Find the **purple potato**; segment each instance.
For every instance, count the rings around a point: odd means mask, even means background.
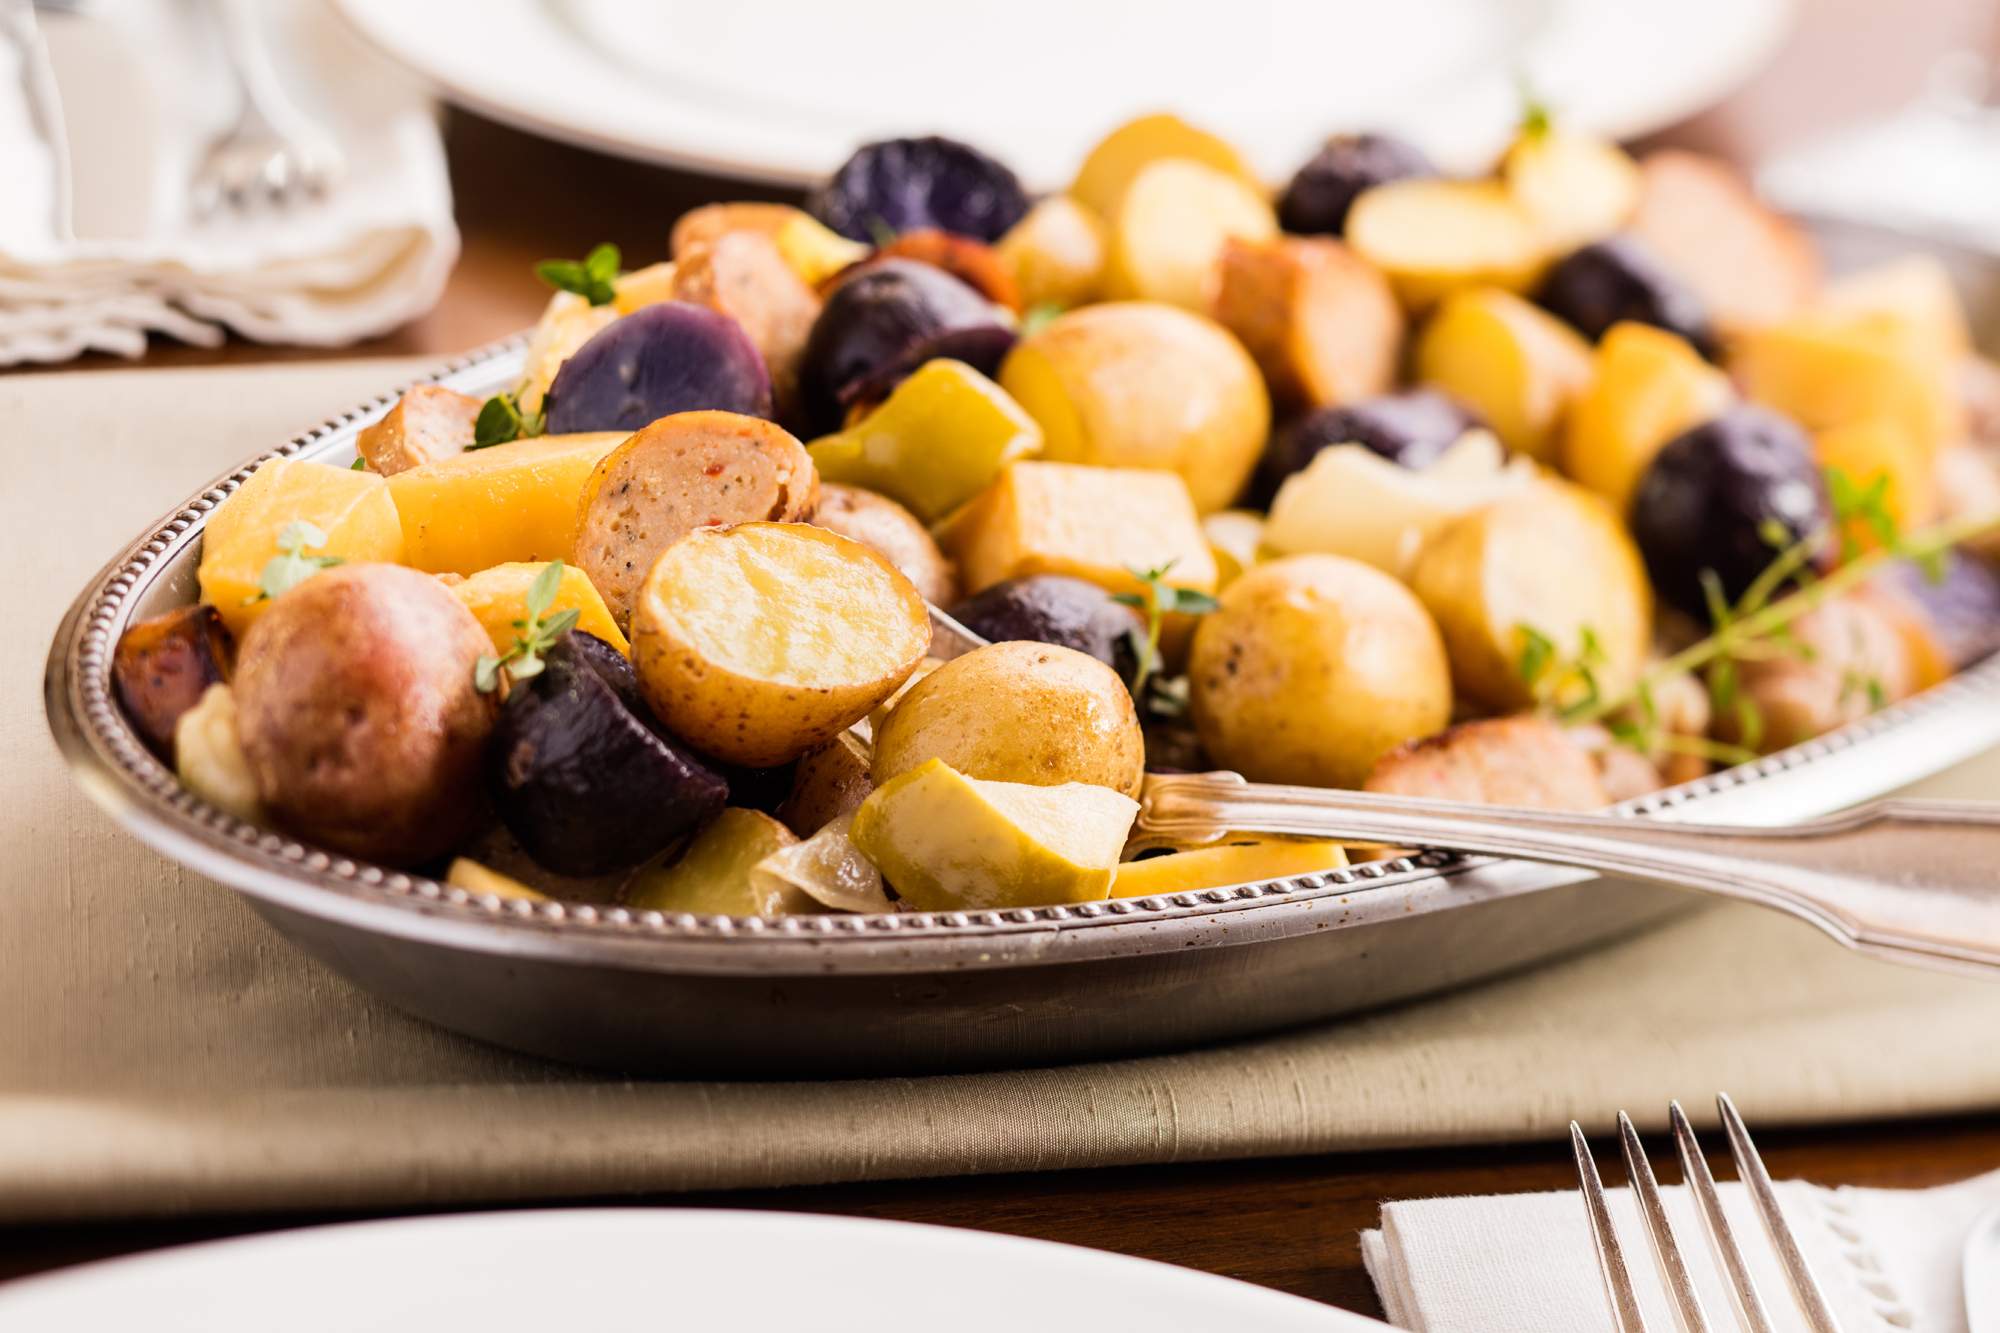
[[[969,285],[931,264],[902,257],[868,262],[830,294],[811,331],[801,361],[799,397],[805,432],[810,438],[842,429],[849,406],[878,399],[927,361],[941,357],[958,359],[992,376],[1017,337],[1000,310]]]
[[[1146,623],[1134,608],[1114,601],[1100,586],[1070,576],[1038,575],[1000,582],[953,606],[948,614],[960,624],[991,642],[1022,640],[1053,644],[1083,652],[1112,667],[1130,685],[1136,675],[1137,660],[1132,635],[1145,635]]]
[[[1343,235],[1348,212],[1355,198],[1365,190],[1398,179],[1433,176],[1436,170],[1422,151],[1407,141],[1381,134],[1341,135],[1330,140],[1292,179],[1278,203],[1279,225],[1289,233]]]
[[[1539,303],[1595,341],[1618,322],[1638,322],[1658,327],[1683,337],[1711,361],[1719,357],[1719,346],[1704,307],[1693,291],[1667,270],[1649,246],[1638,236],[1626,234],[1580,248],[1556,264],[1541,287]]]
[[[936,228],[989,243],[996,241],[1027,213],[1030,200],[1010,169],[976,148],[936,136],[883,141],[863,146],[808,199],[808,210],[831,229],[853,240],[880,244],[880,230],[898,233],[921,228]]]
[[[1660,450],[1642,477],[1634,497],[1629,524],[1656,592],[1664,602],[1705,623],[1710,618],[1701,572],[1712,570],[1727,601],[1735,603],[1777,555],[1779,548],[1826,528],[1831,517],[1824,481],[1806,433],[1790,419],[1764,408],[1744,405],[1676,437]]]
[[[729,785],[693,751],[660,729],[641,699],[631,666],[615,648],[581,631],[570,631],[545,656],[545,671],[513,687],[487,745],[485,782],[502,821],[537,863],[558,874],[583,878],[631,868],[709,822],[724,808]]]
[[[1957,551],[1945,553],[1941,579],[1933,580],[1930,572],[1916,562],[1897,562],[1880,576],[1880,585],[1887,594],[1911,611],[1924,625],[1955,672],[2000,649],[2000,575],[1981,560]]]
[[[1419,388],[1314,410],[1279,432],[1268,445],[1243,499],[1252,508],[1268,509],[1285,479],[1306,467],[1323,448],[1342,443],[1359,443],[1393,462],[1418,471],[1432,464],[1467,430],[1486,424],[1475,414],[1438,389]]]
[[[767,419],[771,418],[771,385],[764,359],[737,321],[708,308],[680,302],[665,302],[648,306],[607,326],[560,366],[545,397],[546,431],[552,434],[603,431],[635,431],[663,417],[689,411],[718,410]]]

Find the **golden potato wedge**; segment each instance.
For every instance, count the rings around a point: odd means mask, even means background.
[[[1114,216],[1133,180],[1150,164],[1164,158],[1190,159],[1229,175],[1251,190],[1262,193],[1261,182],[1229,144],[1166,113],[1137,118],[1113,131],[1087,155],[1069,194],[1099,217],[1108,219]]]
[[[1430,178],[1407,178],[1366,190],[1352,203],[1344,235],[1356,254],[1388,276],[1405,308],[1413,314],[1423,314],[1449,293],[1467,287],[1490,286],[1525,293],[1539,277],[1551,258],[1534,221],[1502,186],[1492,183]]]
[[[1810,236],[1799,226],[1759,202],[1742,176],[1726,162],[1682,150],[1664,149],[1647,154],[1640,162],[1641,194],[1630,226],[1701,299],[1718,331],[1726,337],[1779,320],[1813,299],[1820,284],[1821,262]]]
[[[422,384],[408,389],[386,415],[361,431],[356,439],[357,451],[366,462],[368,470],[385,477],[459,453],[475,442],[474,426],[482,405],[480,400],[435,384]]]
[[[1625,225],[1637,208],[1640,191],[1640,169],[1616,143],[1598,136],[1550,128],[1523,134],[1504,156],[1500,172],[1510,194],[1528,212],[1551,255],[1560,256],[1609,236]]]
[[[1214,761],[1254,781],[1323,786],[1359,787],[1384,753],[1407,741],[1436,732],[1449,721],[1452,703],[1449,669],[1438,628],[1414,595],[1397,580],[1363,563],[1330,554],[1289,556],[1260,565],[1223,590],[1220,609],[1199,620],[1189,658],[1190,710],[1204,747]]]
[[[1268,394],[1255,362],[1227,330],[1200,315],[1156,302],[1118,302],[1087,307],[1061,316],[1017,344],[1000,368],[1000,386],[1042,426],[1044,459],[1114,468],[1155,468],[1179,473],[1200,512],[1211,512],[1233,503],[1262,451],[1271,424]]]
[[[1104,292],[1112,300],[1157,300],[1205,313],[1213,304],[1222,249],[1231,238],[1262,242],[1278,235],[1275,214],[1262,194],[1225,172],[1192,159],[1168,157],[1149,163],[1133,178],[1115,213],[1109,216],[1110,238],[1104,277]]]
[[[1059,646],[1029,641],[1008,641],[989,645],[946,662],[913,686],[887,715],[876,734],[869,776],[877,789],[937,758],[966,776],[984,780],[1052,786],[1083,782],[1137,796],[1144,774],[1144,739],[1133,700],[1115,671],[1089,655]]]
[[[1256,361],[1280,409],[1304,409],[1385,393],[1394,386],[1406,327],[1402,311],[1385,277],[1333,238],[1283,236],[1259,243],[1232,238],[1223,247],[1214,309],[1217,320],[1237,336]]]
[[[641,586],[660,553],[697,528],[751,522],[794,523],[809,519],[818,502],[817,472],[803,446],[784,429],[768,421],[718,410],[675,414],[649,424],[600,460],[580,490],[572,544],[574,563],[587,574],[620,625],[630,623]]]
[[[1574,329],[1526,300],[1496,288],[1472,288],[1448,296],[1420,334],[1415,351],[1416,377],[1436,386],[1479,411],[1507,447],[1550,466],[1556,462],[1564,418],[1570,406],[1592,381],[1592,348]]]
[[[613,304],[620,316],[628,315],[647,306],[676,299],[675,288],[679,267],[673,260],[656,263],[618,277],[613,284],[615,294]]]
[[[906,508],[885,496],[854,486],[823,482],[820,488],[820,501],[811,521],[862,543],[885,557],[914,584],[927,602],[947,607],[959,599],[956,569],[927,530]]]
[[[1554,722],[1533,714],[1464,722],[1440,734],[1410,742],[1384,756],[1363,786],[1366,791],[1466,803],[1486,803],[1557,810],[1594,810],[1611,803],[1590,755]]]
[[[1597,646],[1590,663],[1603,690],[1613,694],[1631,685],[1645,664],[1652,633],[1652,598],[1641,557],[1618,517],[1600,497],[1573,485],[1550,478],[1458,521],[1429,544],[1412,573],[1411,586],[1437,623],[1449,655],[1453,680],[1462,694],[1501,711],[1535,705],[1537,681],[1522,678],[1523,653],[1532,631],[1546,638],[1565,662],[1584,661],[1586,632]]]
[[[736,320],[764,358],[771,382],[773,403],[778,416],[787,417],[796,399],[799,366],[808,336],[821,308],[820,298],[797,276],[768,235],[751,231],[734,231],[691,246],[681,253],[672,281],[672,299],[711,308]]]
[[[1599,343],[1592,382],[1574,402],[1567,416],[1561,450],[1561,470],[1570,478],[1605,497],[1619,514],[1625,513],[1642,476],[1660,448],[1676,436],[1724,412],[1735,398],[1727,377],[1704,360],[1686,340],[1653,326],[1627,322],[1614,325]]]
[[[1099,299],[1108,244],[1103,220],[1072,196],[1058,193],[1042,199],[996,243],[996,252],[1011,268],[1024,308],[1046,305],[1067,309]]]
[[[750,768],[773,768],[835,738],[896,689],[923,657],[931,636],[927,608],[913,585],[878,552],[829,530],[799,523],[755,522],[693,530],[659,554],[640,588],[632,624],[633,661],[645,698],[667,727],[709,755]]]

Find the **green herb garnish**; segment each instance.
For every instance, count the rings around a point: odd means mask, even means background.
[[[474,442],[467,447],[468,451],[483,449],[521,439],[538,437],[544,433],[545,418],[542,412],[523,412],[515,395],[503,392],[490,398],[483,404],[474,424]]]
[[[349,470],[358,471],[367,471],[367,459],[358,457],[351,465]]]
[[[482,655],[474,666],[474,684],[479,691],[489,693],[498,688],[503,674],[511,681],[526,680],[541,673],[545,667],[542,657],[562,636],[574,627],[580,617],[580,608],[567,608],[551,616],[545,615],[559,593],[565,562],[555,559],[533,581],[525,597],[526,618],[510,622],[519,632],[512,647],[504,656]]]
[[[615,245],[604,243],[594,247],[582,261],[562,260],[546,260],[536,265],[536,274],[550,286],[584,297],[593,306],[609,305],[616,299],[615,283],[620,271],[622,254]]]
[[[1128,571],[1145,586],[1146,592],[1114,594],[1112,600],[1139,610],[1146,617],[1147,627],[1143,637],[1135,630],[1130,632],[1130,640],[1137,663],[1132,689],[1134,700],[1147,700],[1146,685],[1159,665],[1159,642],[1165,616],[1172,613],[1199,616],[1216,610],[1220,603],[1209,594],[1170,585],[1164,581],[1178,559],[1144,572],[1127,566]],[[1172,714],[1173,692],[1168,691],[1166,707],[1154,710]]]
[[[1030,307],[1023,315],[1020,322],[1019,337],[1024,339],[1033,335],[1065,313],[1063,305],[1052,302],[1043,302]]]
[[[324,547],[330,538],[322,529],[308,521],[295,519],[284,525],[276,536],[280,554],[267,561],[261,573],[258,593],[243,600],[243,606],[278,597],[321,570],[344,563],[344,559],[336,556],[308,556],[303,551]]]

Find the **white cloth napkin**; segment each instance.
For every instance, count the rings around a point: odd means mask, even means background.
[[[1383,1205],[1381,1230],[1362,1233],[1363,1256],[1392,1325],[1421,1333],[1612,1333],[1614,1325],[1579,1192],[1407,1200]],[[1788,1219],[1845,1333],[1967,1333],[1962,1290],[1962,1245],[1975,1218],[2000,1202],[2000,1171],[1949,1186],[1925,1190],[1825,1188],[1794,1180],[1777,1184]],[[1749,1197],[1737,1182],[1719,1184],[1726,1211],[1777,1330],[1809,1333]],[[1715,1327],[1736,1327],[1726,1288],[1684,1186],[1663,1188],[1675,1234]],[[1651,1328],[1678,1328],[1630,1190],[1607,1190],[1620,1240]]]
[[[65,241],[55,231],[50,155],[35,126],[23,80],[24,52],[0,40],[0,365],[66,359],[88,349],[138,356],[151,329],[207,346],[222,340],[222,325],[259,341],[337,346],[386,331],[430,308],[440,294],[459,250],[443,148],[430,102],[417,88],[358,42],[321,0],[262,0],[258,18],[279,80],[299,109],[332,135],[347,162],[344,182],[326,198],[283,212],[199,222],[191,216],[189,183],[210,145],[236,122],[239,95],[212,16],[199,0],[94,0],[79,14],[40,12],[39,21],[57,77],[71,152],[78,239]]]

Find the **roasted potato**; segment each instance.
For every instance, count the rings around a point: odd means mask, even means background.
[[[1280,409],[1298,410],[1378,395],[1393,389],[1405,331],[1403,313],[1385,277],[1331,237],[1285,237],[1256,242],[1229,239],[1222,251],[1214,310],[1217,320],[1237,336],[1257,362]]]
[[[357,449],[370,471],[386,477],[461,452],[474,443],[474,427],[482,405],[480,400],[435,384],[421,384],[408,389],[386,415],[360,432],[356,440]]]
[[[129,626],[119,640],[113,654],[112,675],[118,699],[135,730],[159,757],[173,762],[176,727],[181,716],[198,705],[211,685],[228,682],[233,651],[232,637],[213,607],[196,603]]]
[[[820,489],[820,501],[812,520],[817,525],[841,533],[882,554],[915,585],[927,602],[946,607],[958,599],[957,572],[925,527],[909,511],[891,499],[858,487],[824,483]]]
[[[215,807],[246,822],[260,825],[267,821],[256,779],[242,748],[235,697],[230,685],[219,683],[209,685],[196,705],[177,718],[173,748],[177,775],[184,786]]]
[[[1408,742],[1381,758],[1363,786],[1369,792],[1453,801],[1565,810],[1594,810],[1611,802],[1590,754],[1552,721],[1531,714],[1461,723],[1442,733]]]
[[[1637,206],[1640,190],[1640,169],[1616,143],[1596,136],[1547,128],[1522,134],[1503,159],[1500,171],[1511,195],[1531,217],[1551,254],[1562,255],[1610,236],[1626,223]]]
[[[1424,608],[1401,582],[1367,565],[1336,555],[1290,556],[1258,566],[1223,590],[1220,608],[1198,621],[1188,664],[1191,712],[1204,747],[1217,764],[1234,769],[1253,781],[1324,786],[1359,787],[1383,754],[1404,742],[1434,733],[1448,722],[1452,704],[1449,667],[1437,628]]]
[[[1667,442],[1687,430],[1722,414],[1735,400],[1728,378],[1710,364],[1683,338],[1648,325],[1626,322],[1613,325],[1599,345],[1593,378],[1568,411],[1561,448],[1561,469],[1572,479],[1605,497],[1621,515],[1629,509],[1634,491],[1655,455]]]
[[[884,556],[838,533],[804,524],[759,522],[693,530],[658,555],[638,592],[632,624],[633,660],[645,698],[665,726],[701,750],[731,764],[760,769],[778,766],[837,736],[895,690],[922,659],[931,634],[927,609],[916,589]]]
[[[1168,114],[1156,114],[1133,120],[1113,131],[1089,152],[1068,194],[1101,218],[1109,219],[1117,213],[1131,184],[1146,167],[1164,158],[1193,160],[1231,176],[1252,191],[1263,189],[1256,175],[1229,144]]]
[[[1413,354],[1417,379],[1441,389],[1480,414],[1509,449],[1551,466],[1556,462],[1564,416],[1592,381],[1593,359],[1589,345],[1571,328],[1518,296],[1493,288],[1474,288],[1449,296],[1423,329]]]
[[[911,688],[888,714],[876,734],[870,776],[877,789],[935,758],[965,775],[983,780],[1044,785],[1086,783],[1137,796],[1144,772],[1144,740],[1133,700],[1115,671],[1091,656],[1056,645],[1011,640],[981,648],[945,663]]]
[[[239,731],[262,803],[279,826],[309,841],[349,855],[393,865],[411,865],[447,851],[471,832],[485,803],[480,767],[494,719],[494,702],[474,688],[474,665],[492,646],[486,631],[447,586],[415,570],[388,564],[349,564],[322,571],[277,599],[243,639],[234,681]]]
[[[1490,285],[1514,292],[1529,291],[1548,263],[1549,253],[1533,219],[1503,188],[1495,183],[1411,177],[1366,190],[1354,201],[1346,222],[1346,239],[1356,254],[1388,275],[1407,311],[1421,315],[1454,290]]]
[[[780,881],[755,879],[750,872],[764,858],[799,841],[780,822],[759,811],[731,807],[694,838],[685,852],[669,866],[641,870],[626,892],[626,907],[639,911],[686,912],[750,916],[768,916],[819,911],[818,904],[801,891]]]
[[[1149,163],[1130,182],[1115,213],[1108,216],[1110,239],[1103,284],[1110,299],[1162,301],[1196,311],[1212,308],[1219,278],[1218,264],[1226,243],[1233,239],[1261,242],[1277,238],[1276,218],[1264,195],[1226,172],[1192,159],[1169,157]]]
[[[995,245],[996,253],[1011,266],[1023,306],[1053,305],[1065,309],[1096,300],[1101,291],[1107,244],[1103,221],[1072,196],[1057,194],[1043,199]]]
[[[1954,391],[1955,360],[1941,359],[1931,339],[1894,314],[1814,310],[1802,313],[1738,337],[1729,364],[1749,399],[1772,407],[1816,432],[1872,417],[1895,417],[1927,459],[1962,433],[1965,418]]]
[[[801,755],[796,765],[791,791],[776,812],[776,817],[802,839],[809,839],[834,820],[854,812],[874,789],[869,777],[870,747],[852,731],[844,731],[830,741]]]
[[[620,625],[630,623],[641,588],[660,553],[689,533],[703,527],[751,522],[796,523],[810,518],[818,501],[818,481],[812,461],[796,438],[771,422],[732,413],[707,411],[676,414],[651,423],[600,460],[582,487],[575,518],[574,561],[589,576]]]
[[[1524,679],[1521,668],[1530,633],[1542,634],[1566,662],[1584,661],[1586,632],[1597,645],[1592,668],[1603,690],[1614,693],[1632,684],[1646,660],[1652,633],[1652,596],[1640,554],[1617,517],[1599,497],[1567,483],[1549,479],[1459,520],[1429,544],[1414,569],[1410,584],[1436,622],[1449,654],[1452,678],[1462,693],[1500,711],[1533,706],[1539,681]]]

